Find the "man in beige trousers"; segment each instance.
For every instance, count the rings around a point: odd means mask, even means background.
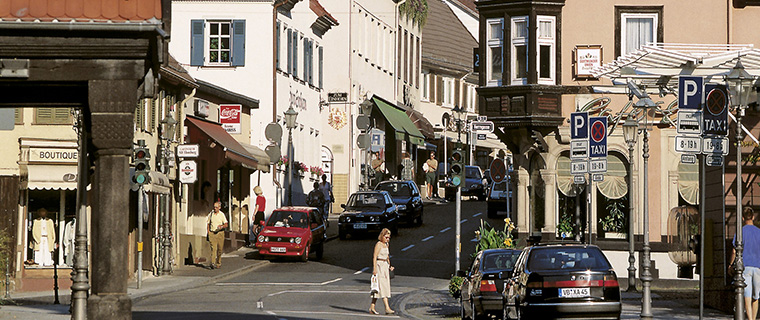
[[[225,215],[221,210],[221,202],[218,201],[214,203],[214,210],[209,215],[207,219],[207,225],[208,237],[211,249],[211,269],[220,268],[221,266],[221,258],[223,250],[224,240],[224,229],[228,227],[228,221]]]

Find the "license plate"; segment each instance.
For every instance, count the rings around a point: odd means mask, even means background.
[[[284,247],[272,247],[270,251],[272,252],[279,253],[284,253],[286,252],[286,248]]]
[[[590,288],[560,288],[559,291],[559,297],[562,298],[578,298],[589,297],[590,295]]]
[[[367,229],[367,224],[365,223],[355,223],[353,226],[354,229]]]

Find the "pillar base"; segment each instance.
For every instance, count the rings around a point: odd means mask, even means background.
[[[92,295],[88,298],[87,307],[87,311],[88,319],[99,319],[122,320],[132,320],[131,307],[132,306],[131,299],[127,294],[111,294],[102,296],[96,295]]]

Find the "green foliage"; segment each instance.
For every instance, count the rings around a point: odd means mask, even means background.
[[[406,16],[410,19],[421,28],[425,25],[428,13],[428,7],[427,0],[407,0],[406,2],[399,6],[399,11],[402,16]]]
[[[568,210],[563,210],[561,213],[559,224],[557,226],[558,231],[561,235],[562,234],[564,233],[568,235],[572,235],[574,230],[573,225],[573,215],[572,213],[567,211]]]
[[[450,279],[449,288],[448,286],[449,292],[454,298],[459,298],[461,294],[461,287],[464,280],[464,277],[455,276]]]
[[[481,222],[479,230],[475,231],[477,241],[475,253],[472,254],[475,256],[480,251],[488,249],[507,248],[514,248],[515,246],[512,233],[515,227],[508,217],[505,220],[505,225],[503,230],[498,230],[492,227],[485,221],[481,219]]]
[[[10,263],[11,255],[11,239],[5,229],[0,234],[0,269],[4,274],[6,265]],[[3,279],[0,283],[0,288],[3,293],[5,290],[5,283]],[[4,279],[4,277],[0,277],[0,278]]]
[[[625,232],[625,225],[626,225],[624,209],[627,196],[621,198],[616,200],[611,200],[607,203],[606,208],[608,215],[601,220],[602,229],[606,232],[614,232],[621,233]]]

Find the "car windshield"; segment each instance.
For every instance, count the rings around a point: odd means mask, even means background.
[[[353,194],[348,201],[346,208],[355,210],[358,209],[381,209],[385,207],[385,203],[384,196],[380,193],[360,193],[358,194]]]
[[[411,196],[412,192],[411,188],[407,183],[395,182],[391,182],[389,183],[382,183],[377,186],[376,190],[386,191],[392,196],[402,196],[406,197]]]
[[[601,251],[595,248],[591,247],[586,248],[582,247],[548,247],[546,248],[537,248],[532,250],[527,265],[527,269],[532,271],[553,270],[561,270],[576,271],[594,269],[610,269],[611,267]]]
[[[467,178],[480,179],[482,178],[480,170],[478,168],[468,167],[467,166],[465,174]]]
[[[490,253],[483,258],[482,268],[484,272],[509,270],[513,269],[520,252],[518,251],[513,252],[498,252]]]
[[[302,228],[306,228],[308,224],[307,221],[307,214],[303,212],[287,211],[274,211],[267,222],[267,226],[278,227],[287,227]]]

